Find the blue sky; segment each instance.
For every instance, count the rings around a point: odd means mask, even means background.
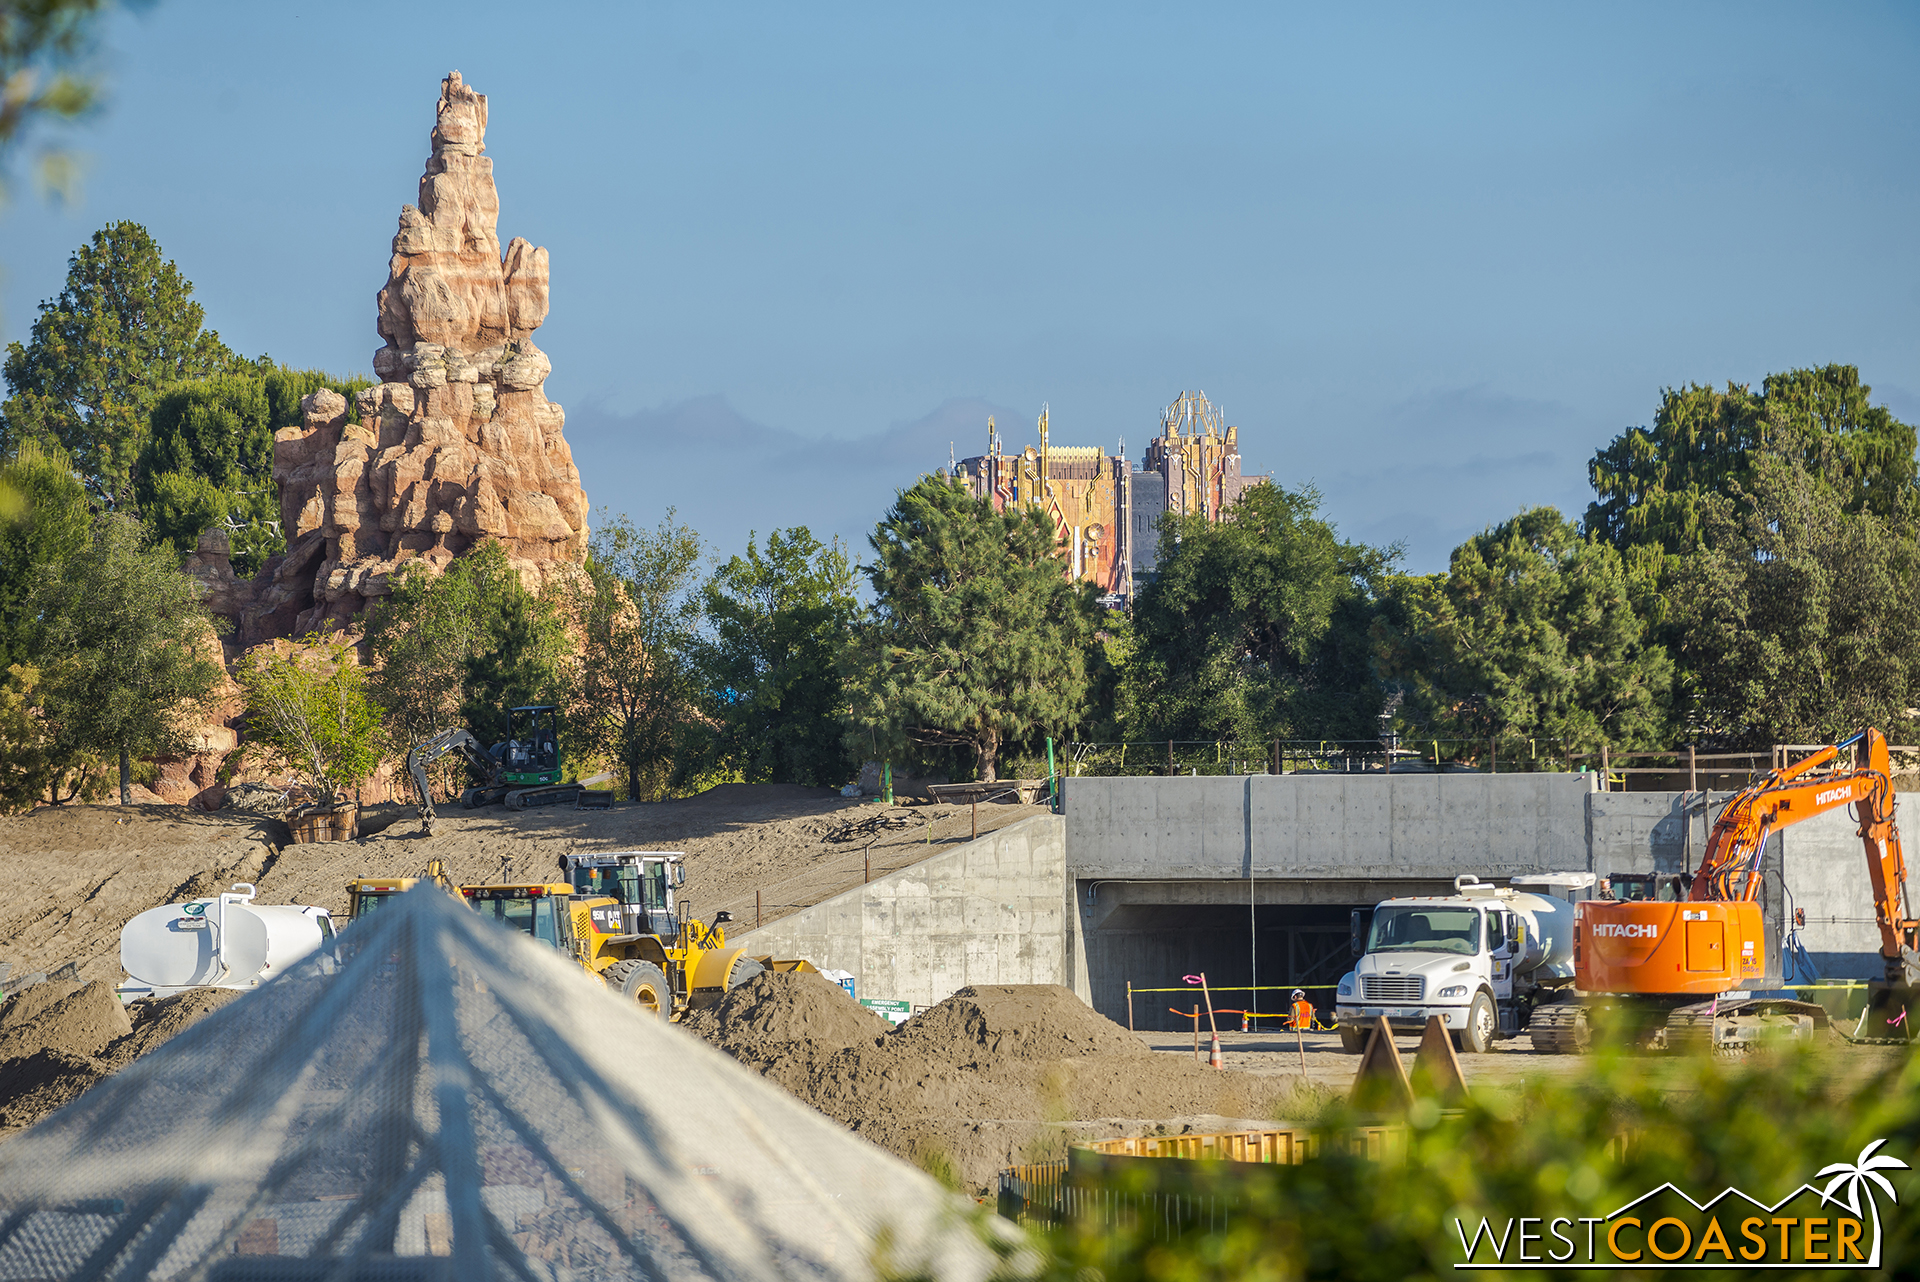
[[[110,22],[99,59],[112,91],[105,112],[63,139],[88,159],[81,198],[62,208],[18,182],[0,221],[0,336],[21,338],[78,244],[109,219],[142,221],[194,282],[211,324],[243,353],[370,373],[375,307],[399,207],[415,197],[440,77],[456,67],[489,101],[502,230],[551,250],[554,305],[539,337],[591,501],[651,524],[671,505],[722,554],[741,548],[749,530],[799,523],[863,543],[899,485],[983,446],[987,413],[1018,446],[1046,401],[1056,441],[1140,450],[1182,388],[1203,388],[1239,427],[1248,470],[1321,489],[1327,514],[1349,538],[1406,543],[1408,569],[1437,570],[1461,539],[1534,503],[1584,511],[1587,458],[1622,428],[1649,421],[1662,387],[1834,361],[1857,363],[1881,403],[1920,421],[1920,269],[1915,249],[1920,20],[1908,5],[1537,6],[724,5],[162,4]]]

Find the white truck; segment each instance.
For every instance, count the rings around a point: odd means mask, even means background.
[[[1419,1032],[1431,1016],[1440,1016],[1461,1051],[1485,1052],[1496,1039],[1516,1035],[1525,1028],[1534,1005],[1573,985],[1574,902],[1596,881],[1591,873],[1548,873],[1513,877],[1507,889],[1483,882],[1471,874],[1455,878],[1455,895],[1394,898],[1378,904],[1362,942],[1359,911],[1354,914],[1354,950],[1360,959],[1337,987],[1336,1012],[1344,1050],[1359,1054],[1368,1028],[1381,1016],[1397,1031]]]
[[[335,935],[330,913],[314,906],[255,904],[256,888],[250,883],[235,883],[229,893],[148,909],[129,920],[121,931],[121,963],[129,978],[118,990],[123,1001],[168,996],[190,988],[215,987],[244,990],[257,987],[318,950],[331,949]]]

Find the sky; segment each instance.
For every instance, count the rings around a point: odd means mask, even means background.
[[[551,251],[552,312],[538,335],[591,503],[650,526],[672,508],[723,557],[773,528],[804,524],[860,553],[899,487],[984,447],[988,414],[1017,449],[1047,404],[1052,440],[1141,454],[1167,402],[1201,388],[1239,429],[1246,471],[1321,492],[1324,512],[1346,538],[1402,546],[1408,571],[1440,571],[1460,541],[1535,504],[1584,513],[1589,458],[1623,429],[1651,422],[1662,389],[1834,362],[1857,364],[1879,403],[1920,422],[1920,166],[1920,9],[1898,4],[1322,5],[911,5],[227,3],[163,0],[108,22],[96,57],[109,97],[93,120],[35,138],[82,155],[83,186],[67,203],[38,196],[20,165],[0,225],[0,340],[21,340],[79,244],[110,220],[142,222],[192,281],[210,324],[236,350],[301,366],[370,374],[375,309],[401,205],[416,199],[441,77],[454,68],[488,98],[502,242],[519,235]]]

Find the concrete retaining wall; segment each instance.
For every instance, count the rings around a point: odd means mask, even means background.
[[[1042,815],[1014,824],[732,939],[760,954],[806,958],[822,968],[854,973],[858,996],[934,1004],[963,987],[976,984],[1068,983],[1070,968],[1064,822],[1058,816]]]
[[[1068,862],[1076,878],[1143,878],[1181,880],[1233,878],[1449,879],[1456,873],[1502,876],[1532,871],[1587,870],[1586,806],[1594,776],[1563,774],[1468,775],[1375,774],[1160,778],[1072,778],[1065,781]]]

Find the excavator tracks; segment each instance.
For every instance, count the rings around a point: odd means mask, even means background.
[[[534,807],[559,804],[573,804],[584,790],[582,785],[576,783],[539,786],[516,789],[506,793],[505,804],[509,810],[520,810]]]
[[[1828,1027],[1829,1019],[1823,1006],[1789,999],[1759,998],[1716,1003],[1711,1001],[1675,1007],[1669,1014],[1664,1031],[1667,1051],[1683,1054],[1739,1054],[1764,1038],[1811,1039],[1815,1033]]]
[[[1547,1054],[1581,1054],[1590,1051],[1592,1038],[1585,1008],[1574,1002],[1563,1001],[1535,1007],[1531,1014],[1528,1026],[1534,1051]]]

